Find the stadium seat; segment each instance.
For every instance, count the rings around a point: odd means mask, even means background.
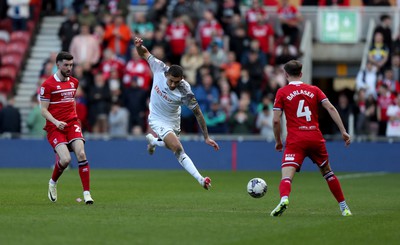
[[[14,86],[17,75],[17,69],[13,66],[6,66],[0,68],[0,92],[9,93],[12,89]]]
[[[6,50],[4,54],[4,55],[13,54],[17,54],[22,56],[23,57],[25,56],[28,45],[27,43],[20,41],[15,41],[13,42],[7,43]]]
[[[12,31],[12,22],[10,18],[5,18],[7,19],[0,20],[0,28],[1,30],[5,30],[9,32],[10,34]]]
[[[12,31],[10,38],[10,42],[20,41],[24,42],[28,44],[30,41],[30,33],[27,31],[14,31],[13,33]]]
[[[6,51],[7,42],[3,41],[5,40],[0,40],[0,56],[2,56]]]
[[[22,55],[16,54],[6,54],[8,55],[3,55],[1,58],[1,62],[2,66],[13,66],[18,70],[20,69],[22,60]]]

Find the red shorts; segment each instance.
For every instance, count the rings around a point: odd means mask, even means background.
[[[81,125],[79,121],[73,121],[68,123],[64,130],[60,130],[55,127],[50,127],[52,128],[47,129],[47,138],[49,142],[53,148],[54,150],[58,145],[63,144],[68,145],[75,140],[80,139],[84,141],[83,135],[82,134]]]
[[[302,141],[298,142],[287,144],[285,148],[282,160],[282,168],[290,166],[295,167],[299,172],[305,157],[309,157],[318,167],[323,167],[328,161],[328,154],[326,148],[325,141]]]

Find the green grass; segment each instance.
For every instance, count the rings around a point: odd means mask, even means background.
[[[400,174],[392,174],[340,180],[347,200],[353,213],[353,217],[342,217],[336,202],[329,191],[324,179],[316,172],[303,172],[295,176],[289,208],[282,217],[270,217],[269,214],[279,201],[278,187],[281,173],[275,172],[239,172],[201,171],[213,179],[213,188],[209,191],[204,190],[185,170],[173,171],[103,170],[92,169],[92,195],[95,201],[94,206],[88,206],[75,200],[82,195],[79,176],[76,169],[65,172],[58,184],[58,203],[51,203],[47,198],[47,184],[51,173],[51,169],[0,169],[0,245],[17,244],[57,244],[198,244],[205,245],[238,244],[381,244],[399,244],[400,236],[398,230],[400,226],[400,199],[399,194]],[[266,196],[260,199],[251,198],[246,191],[247,181],[253,177],[260,177],[266,180],[269,188]],[[339,176],[346,173],[335,173]]]

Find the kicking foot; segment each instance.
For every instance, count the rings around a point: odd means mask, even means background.
[[[281,201],[277,206],[271,213],[270,215],[273,216],[281,216],[282,214],[287,208],[289,204],[289,200],[288,199],[284,199],[286,200]]]
[[[211,188],[211,179],[209,177],[205,177],[202,182],[203,189],[204,187],[207,191],[208,190]]]
[[[93,200],[89,191],[84,191],[83,196],[84,196],[84,200],[85,204],[93,204],[94,202],[94,200]]]
[[[150,155],[154,154],[156,145],[151,144],[154,142],[155,138],[152,134],[147,134],[146,137],[147,143],[148,141],[147,150]]]
[[[344,208],[346,209],[342,210],[342,216],[352,216],[352,214],[349,208]]]
[[[56,202],[57,200],[57,184],[55,184],[49,183],[48,193],[48,197],[51,202]]]

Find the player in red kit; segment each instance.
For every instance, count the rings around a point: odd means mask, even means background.
[[[73,64],[73,56],[66,52],[61,52],[57,55],[56,64],[58,69],[55,74],[44,81],[40,89],[41,111],[42,115],[46,120],[45,130],[47,131],[47,138],[56,153],[56,161],[52,175],[49,183],[48,196],[51,202],[57,202],[57,181],[71,161],[70,151],[74,152],[77,158],[79,167],[79,173],[82,183],[84,200],[86,204],[93,204],[94,202],[90,194],[90,170],[86,155],[84,148],[84,140],[81,129],[81,125],[76,114],[75,96],[79,83],[77,79],[71,76]]]
[[[292,60],[285,64],[284,69],[286,78],[289,84],[279,89],[277,92],[274,104],[273,128],[276,143],[275,147],[277,151],[283,151],[283,146],[281,135],[281,118],[284,111],[287,123],[287,136],[285,148],[282,160],[282,177],[279,188],[281,200],[277,207],[271,212],[271,216],[281,216],[289,204],[289,197],[291,190],[291,185],[295,172],[300,170],[305,157],[309,157],[319,168],[321,173],[326,180],[330,190],[338,202],[343,216],[352,216],[351,212],[346,203],[339,181],[333,172],[330,166],[324,138],[319,128],[318,117],[318,107],[320,103],[328,112],[331,117],[338,127],[341,133],[346,146],[350,145],[350,138],[336,109],[330,102],[324,93],[318,87],[306,84],[300,81],[302,74],[302,64],[298,61]]]

